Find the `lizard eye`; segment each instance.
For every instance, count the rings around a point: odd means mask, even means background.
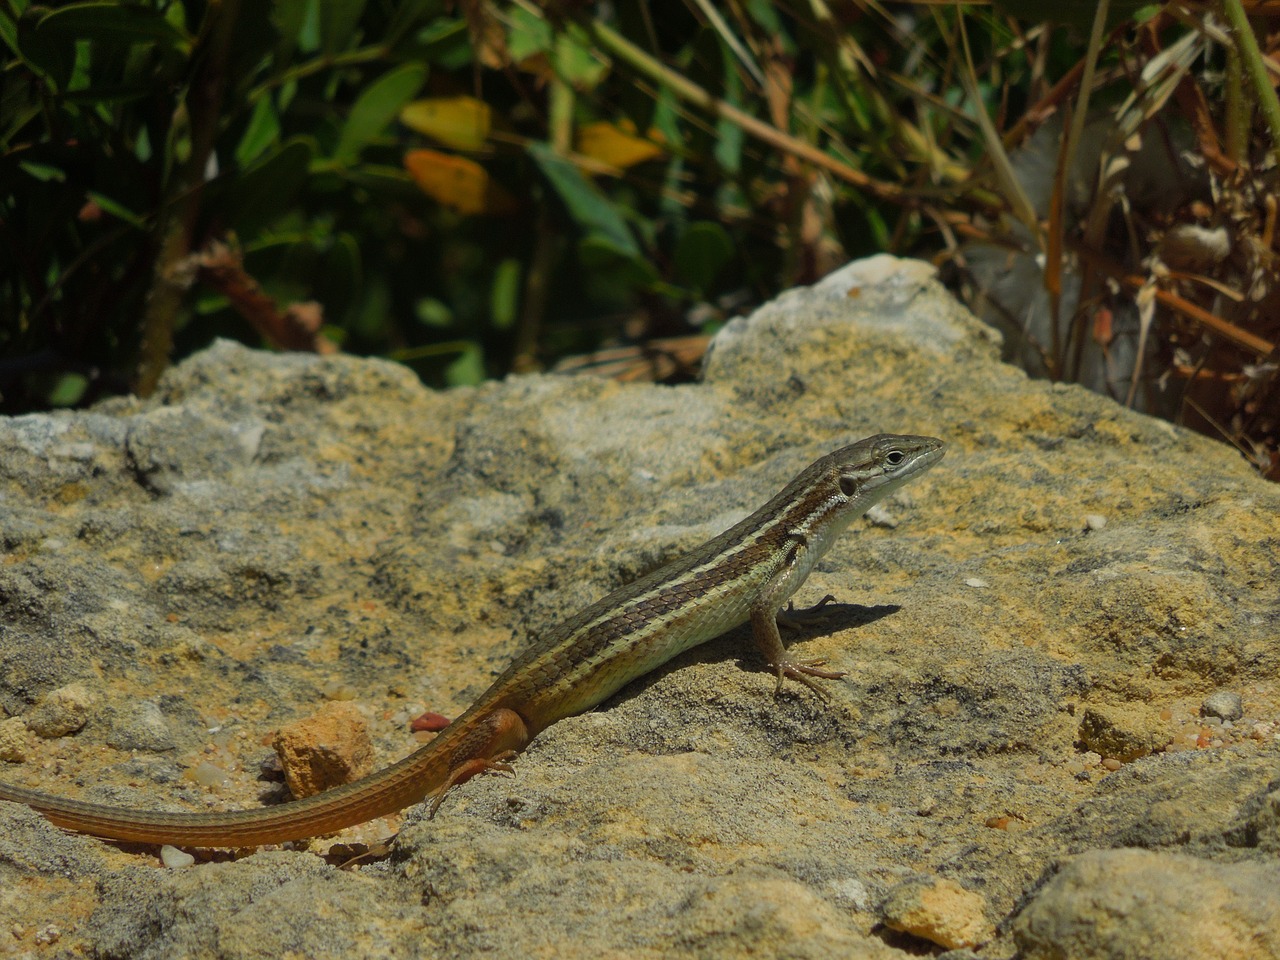
[[[856,480],[849,476],[841,476],[839,480],[839,488],[842,494],[851,499],[856,493],[858,488]]]
[[[886,462],[891,466],[899,466],[905,459],[905,454],[899,450],[891,450],[886,456]]]

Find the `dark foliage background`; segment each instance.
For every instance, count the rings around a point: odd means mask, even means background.
[[[1039,375],[1078,381],[1232,441],[1266,473],[1280,470],[1280,393],[1277,388],[1276,130],[1274,3],[1231,1],[1165,4],[1001,1],[993,5],[855,0],[815,6],[751,0],[729,4],[668,0],[613,5],[424,0],[166,0],[41,4],[0,1],[0,402],[7,413],[88,403],[108,393],[151,390],[167,364],[221,336],[289,349],[340,350],[398,358],[436,386],[565,364],[621,377],[691,377],[708,332],[784,288],[815,279],[849,258],[882,251],[935,258],[959,291],[1007,331],[1011,356]],[[1152,161],[1172,183],[1159,200],[1146,201],[1128,173]]]

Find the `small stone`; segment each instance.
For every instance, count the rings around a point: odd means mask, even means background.
[[[227,783],[229,778],[226,770],[219,766],[208,761],[202,761],[193,768],[186,771],[184,775],[187,779],[206,787],[213,788],[220,787]]]
[[[972,578],[968,578],[963,582],[971,588],[980,589],[989,587],[989,583],[981,578],[974,577]]]
[[[195,861],[194,856],[170,845],[162,845],[160,852],[161,860],[168,869],[190,867]]]
[[[153,701],[141,700],[131,704],[114,718],[111,732],[107,739],[108,744],[118,749],[148,752],[162,752],[175,749],[176,744],[167,722],[158,704]]]
[[[374,759],[373,748],[366,720],[355,705],[348,702],[332,701],[325,704],[313,715],[282,728],[276,735],[273,746],[280,759],[287,785],[295,798],[310,796],[332,787],[357,780],[372,771]]]
[[[0,722],[0,761],[14,763],[21,763],[26,759],[27,739],[27,729],[24,720],[20,717],[13,717]]]
[[[986,918],[986,901],[981,895],[964,889],[953,881],[942,878],[924,878],[904,882],[892,888],[881,909],[885,924],[893,929],[910,934],[949,949],[979,945],[994,937],[994,930]]]
[[[1087,514],[1085,517],[1086,528],[1091,531],[1099,531],[1105,528],[1107,521],[1104,516],[1096,514]]]
[[[855,878],[847,878],[842,880],[833,880],[830,884],[830,889],[836,898],[845,902],[854,909],[865,912],[871,908],[871,896],[865,884]]]
[[[1224,690],[1219,690],[1209,695],[1201,704],[1200,713],[1202,717],[1231,721],[1240,719],[1243,715],[1243,704],[1241,696],[1235,692]]]
[[[353,684],[341,682],[334,682],[326,685],[321,691],[327,700],[342,702],[355,700],[358,692],[356,688]]]
[[[867,511],[865,515],[870,523],[876,527],[888,529],[894,529],[899,525],[899,521],[881,504],[875,504]]]
[[[27,729],[44,739],[54,739],[80,730],[87,722],[93,699],[85,686],[77,682],[52,691],[24,717]]]

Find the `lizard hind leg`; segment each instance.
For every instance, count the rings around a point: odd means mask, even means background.
[[[432,793],[433,798],[427,817],[432,820],[443,801],[451,789],[477,775],[487,773],[515,774],[510,761],[516,758],[529,739],[524,719],[515,711],[505,708],[496,708],[478,722],[454,755],[454,763],[445,779]]]

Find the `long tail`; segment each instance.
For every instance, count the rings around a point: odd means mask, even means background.
[[[431,792],[463,779],[455,775],[460,767],[524,745],[522,722],[518,742],[500,735],[507,733],[505,709],[477,715],[469,711],[444,730],[435,740],[396,763],[358,781],[300,800],[260,809],[202,813],[143,811],[66,799],[39,791],[0,783],[0,799],[29,805],[59,827],[119,841],[195,846],[238,847],[280,842],[335,832],[349,826],[389,814],[421,801]]]

